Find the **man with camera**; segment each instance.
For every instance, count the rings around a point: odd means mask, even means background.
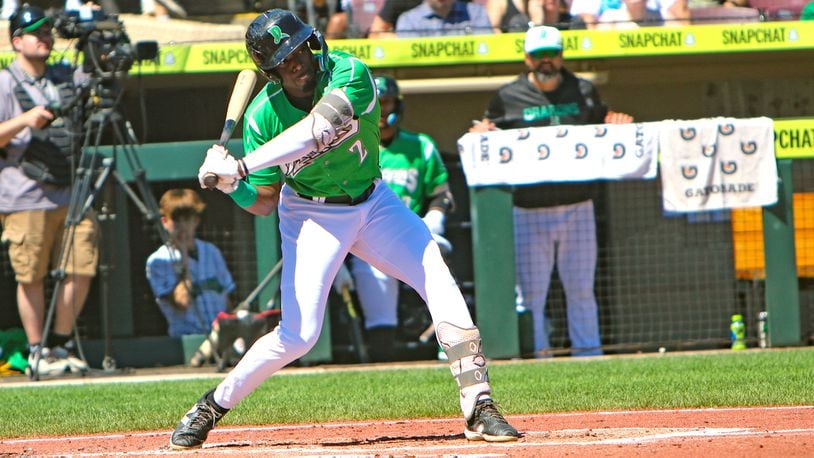
[[[97,233],[98,227],[94,216],[89,214],[76,224],[75,231],[65,231],[72,187],[73,159],[81,126],[81,114],[64,108],[74,105],[81,82],[88,76],[63,65],[46,64],[53,48],[52,19],[40,8],[24,4],[11,16],[9,25],[10,39],[16,54],[15,60],[0,73],[0,223],[2,227],[2,240],[7,246],[17,282],[17,304],[29,345],[29,363],[38,374],[47,375],[88,371],[88,365],[72,353],[75,347],[72,337],[76,318],[82,310],[98,261]],[[44,280],[49,270],[62,268],[66,275],[57,296],[53,326],[45,348],[43,340],[46,305]],[[72,240],[61,241],[64,234],[70,234]]]

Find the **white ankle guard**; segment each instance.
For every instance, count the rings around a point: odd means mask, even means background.
[[[436,335],[438,340],[448,357],[451,371],[459,387],[460,393],[460,403],[465,419],[469,420],[473,413],[475,404],[481,395],[491,393],[491,389],[489,384],[485,357],[481,349],[481,341],[479,330],[475,327],[467,329],[460,328],[447,322],[441,322],[436,327]]]

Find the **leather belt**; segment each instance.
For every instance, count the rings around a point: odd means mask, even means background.
[[[341,196],[317,197],[304,195],[297,193],[297,195],[301,198],[321,203],[334,204],[339,204],[353,206],[363,203],[368,199],[375,189],[375,183],[372,183],[363,193],[355,198],[347,195]]]

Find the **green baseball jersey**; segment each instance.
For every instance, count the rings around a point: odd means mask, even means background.
[[[319,72],[314,98],[315,103],[324,95],[334,89],[342,90],[354,108],[354,117],[347,129],[340,131],[330,145],[322,151],[312,151],[289,163],[256,171],[249,176],[249,183],[261,185],[273,184],[283,180],[297,193],[310,196],[335,196],[348,195],[355,197],[361,195],[380,174],[379,165],[379,134],[378,123],[380,112],[374,81],[366,65],[357,58],[340,51],[332,51],[327,58],[327,70]],[[244,120],[244,151],[249,154],[305,117],[307,113],[293,106],[287,98],[280,82],[269,82],[248,106]]]
[[[429,198],[446,189],[448,174],[435,143],[428,135],[413,132],[400,128],[397,134],[389,145],[380,147],[380,159],[383,181],[398,195],[408,208],[421,215],[426,211],[425,207]]]

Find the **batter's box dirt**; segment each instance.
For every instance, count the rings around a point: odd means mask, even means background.
[[[649,457],[653,456],[672,457],[700,456],[731,457],[814,457],[814,407],[810,406],[593,412],[507,416],[524,435],[518,442],[494,444],[467,441],[462,434],[463,422],[460,418],[450,419],[352,422],[314,425],[243,426],[223,425],[213,430],[203,449],[179,453],[168,448],[170,431],[60,437],[47,437],[0,440],[0,454],[38,456],[153,456],[157,455],[264,456],[489,456],[535,457],[558,456]]]

